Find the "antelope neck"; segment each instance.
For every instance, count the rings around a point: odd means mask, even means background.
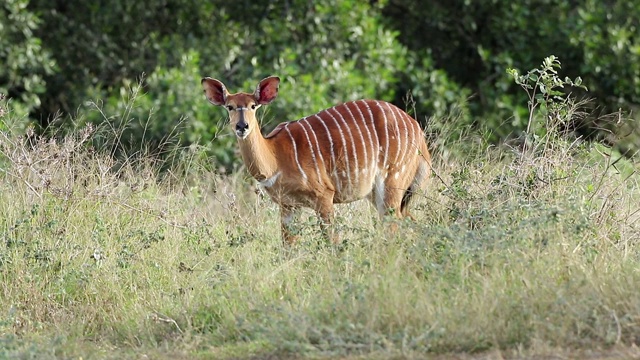
[[[277,171],[277,165],[273,147],[271,142],[267,139],[265,139],[261,133],[259,126],[256,126],[256,129],[253,129],[245,139],[238,139],[238,141],[242,157],[244,162],[248,168],[249,173],[258,181],[263,181],[274,176]]]

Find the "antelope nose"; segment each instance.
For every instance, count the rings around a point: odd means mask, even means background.
[[[247,131],[248,127],[248,123],[244,122],[238,122],[236,126],[236,131],[240,133],[243,133]]]
[[[236,124],[236,135],[241,138],[243,139],[247,136],[249,131],[248,127],[249,127],[247,122],[243,121],[241,121]]]

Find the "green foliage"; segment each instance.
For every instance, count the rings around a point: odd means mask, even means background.
[[[618,107],[628,107],[632,105],[635,109],[640,103],[640,39],[636,36],[640,22],[640,8],[634,3],[626,1],[615,1],[605,2],[593,0],[589,0],[576,10],[569,38],[570,43],[582,52],[582,64],[576,64],[576,68],[581,72],[590,76],[587,84],[596,97],[608,105],[609,109],[617,110]]]
[[[624,0],[573,2],[567,0],[483,1],[453,0],[404,0],[361,2],[341,0],[212,1],[196,3],[184,0],[152,0],[141,4],[117,0],[104,7],[78,0],[55,4],[42,0],[9,0],[0,10],[0,59],[7,65],[0,69],[0,90],[10,97],[24,130],[27,118],[44,126],[63,115],[47,133],[57,135],[60,124],[66,129],[69,117],[81,122],[101,123],[103,116],[85,105],[92,100],[107,114],[126,107],[126,98],[135,84],[142,80],[137,105],[128,117],[114,118],[113,129],[126,129],[127,134],[114,134],[129,153],[141,150],[167,155],[166,142],[200,149],[203,155],[215,155],[217,165],[232,169],[237,163],[231,135],[224,127],[224,112],[208,107],[199,93],[198,79],[208,75],[222,80],[233,91],[251,91],[268,74],[282,77],[281,97],[264,112],[265,132],[281,121],[296,119],[340,102],[360,98],[377,98],[393,102],[413,114],[437,138],[449,136],[456,140],[470,132],[478,134],[479,142],[492,144],[518,137],[532,125],[525,96],[504,72],[505,68],[534,69],[540,59],[554,53],[563,59],[564,72],[572,79],[581,73],[593,99],[593,108],[603,112],[619,111],[620,119],[634,113],[640,101],[640,63],[636,33],[640,8]],[[628,120],[622,126],[595,113],[567,126],[588,138],[620,144],[620,151],[628,156],[637,151],[638,125]],[[582,89],[569,86],[559,91],[572,92],[579,98],[584,95]],[[154,123],[146,121],[154,113]],[[453,142],[436,140],[441,145]]]
[[[296,119],[341,102],[361,98],[374,98],[391,99],[394,95],[394,88],[398,74],[405,66],[406,50],[395,41],[396,34],[380,26],[381,19],[367,3],[326,0],[313,2],[297,1],[287,8],[280,1],[269,5],[242,5],[243,11],[237,11],[229,4],[230,23],[236,22],[244,30],[237,42],[243,45],[230,55],[231,69],[226,69],[219,64],[207,63],[203,69],[213,69],[205,74],[221,79],[233,91],[252,91],[259,80],[268,75],[279,75],[283,80],[278,100],[269,107],[266,120],[270,128],[282,121]]]
[[[527,94],[528,100],[529,119],[527,124],[526,133],[528,136],[532,130],[532,124],[536,114],[536,110],[540,107],[542,114],[546,120],[546,125],[543,129],[549,132],[556,133],[559,129],[566,128],[573,114],[569,113],[573,111],[567,103],[569,97],[565,98],[565,93],[561,91],[565,86],[580,87],[587,91],[587,88],[582,85],[582,80],[579,76],[573,80],[567,77],[561,79],[557,73],[557,69],[561,68],[560,62],[555,56],[551,55],[545,59],[540,67],[529,71],[522,76],[517,69],[507,69],[507,73],[512,77],[517,85],[521,86]]]
[[[638,96],[640,76],[636,36],[640,12],[636,4],[621,0],[604,2],[600,1],[573,2],[564,0],[528,0],[517,2],[502,0],[489,1],[437,0],[422,2],[410,0],[395,0],[387,3],[382,12],[395,30],[400,30],[399,40],[413,53],[428,49],[436,69],[442,69],[452,81],[472,93],[468,106],[476,129],[492,129],[487,135],[491,141],[503,140],[523,132],[529,124],[529,116],[522,93],[516,91],[510,78],[504,75],[504,68],[534,68],[540,59],[554,53],[562,58],[566,74],[573,79],[578,74],[585,74],[584,83],[590,90],[594,105],[603,112],[615,112],[620,108],[632,112],[640,103]],[[615,134],[634,133],[632,143],[638,138],[637,125],[623,128],[598,122],[598,113],[576,125],[578,131],[591,137],[606,136],[603,127]],[[584,94],[578,89],[571,89],[579,97]],[[417,98],[417,107],[424,100]],[[418,36],[414,34],[427,34],[430,36]]]
[[[29,9],[39,14],[42,20],[42,24],[37,33],[59,65],[59,70],[47,77],[47,98],[40,111],[41,121],[46,121],[48,116],[60,109],[67,114],[75,114],[79,106],[87,100],[87,87],[98,86],[117,91],[124,81],[133,79],[154,69],[163,51],[172,47],[177,57],[184,48],[180,47],[180,43],[173,44],[165,42],[173,33],[180,33],[187,37],[204,35],[198,29],[198,19],[205,14],[200,11],[211,7],[183,0],[153,1],[145,3],[120,0],[109,2],[107,8],[102,4],[76,0],[67,1],[52,7],[50,2],[43,0],[29,0]]]
[[[98,110],[80,116],[83,122],[101,123],[104,117],[101,113],[121,114],[111,120],[115,129],[121,129],[115,135],[129,154],[145,147],[154,153],[163,153],[167,144],[200,145],[206,154],[215,155],[216,165],[231,169],[236,161],[234,141],[225,125],[225,113],[211,106],[203,97],[198,82],[203,75],[220,78],[233,91],[253,91],[259,80],[268,74],[278,74],[283,80],[279,97],[264,113],[265,132],[281,121],[296,119],[343,101],[361,98],[394,99],[398,76],[408,64],[406,50],[396,40],[396,34],[380,26],[381,19],[368,4],[327,0],[321,3],[301,1],[290,7],[283,7],[277,2],[267,6],[255,3],[242,5],[240,9],[228,2],[221,3],[218,15],[220,22],[213,21],[197,23],[203,34],[217,34],[216,39],[224,38],[231,47],[211,47],[207,39],[182,39],[167,35],[158,40],[159,53],[156,58],[157,64],[135,92],[135,105],[129,110],[127,99],[136,87],[130,79],[121,84],[109,80],[112,87],[105,88],[102,81],[89,88],[85,95],[95,99],[107,99],[104,103],[96,103]],[[184,47],[184,55],[176,56],[176,48]],[[210,11],[209,6],[203,5],[199,12]],[[282,13],[289,21],[279,21]],[[415,76],[419,76],[419,69],[415,68]],[[149,121],[151,113],[155,121]]]
[[[468,106],[475,118],[483,118],[479,127],[488,126],[493,129],[493,140],[504,138],[527,127],[526,109],[521,107],[520,97],[514,96],[509,79],[504,76],[503,69],[516,66],[529,68],[535,66],[540,58],[547,56],[550,52],[562,54],[563,58],[573,61],[576,52],[566,44],[567,30],[564,26],[571,7],[570,1],[558,0],[545,1],[529,0],[516,3],[502,0],[491,1],[439,0],[420,2],[409,0],[390,1],[383,11],[393,27],[401,30],[399,40],[415,51],[429,49],[435,68],[442,69],[456,84],[467,89],[473,95]],[[416,36],[412,34],[429,34],[429,36]]]
[[[190,51],[181,58],[179,66],[171,68],[158,67],[148,77],[140,79],[137,83],[128,81],[120,87],[118,92],[110,95],[98,87],[90,88],[91,97],[97,100],[88,103],[88,111],[73,125],[82,127],[85,123],[104,124],[107,114],[116,114],[108,118],[110,125],[98,148],[109,148],[124,156],[140,153],[148,153],[165,160],[177,154],[178,148],[189,145],[200,146],[197,151],[205,155],[214,155],[221,166],[231,166],[234,161],[234,139],[226,134],[226,120],[221,112],[205,101],[194,101],[203,99],[201,87],[196,86],[201,77],[198,66],[199,54],[195,51]]]
[[[0,93],[9,97],[12,101],[12,110],[17,115],[12,118],[20,122],[19,126],[25,128],[28,113],[41,105],[41,97],[47,89],[44,79],[45,75],[53,73],[55,65],[46,48],[43,48],[41,39],[35,34],[42,23],[40,19],[32,12],[27,9],[28,0],[5,0],[0,7]]]

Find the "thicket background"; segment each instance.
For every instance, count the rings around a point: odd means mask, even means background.
[[[336,103],[359,98],[377,98],[393,102],[412,111],[424,126],[432,116],[450,119],[430,129],[436,135],[444,125],[451,132],[476,132],[491,143],[518,137],[526,127],[528,113],[525,95],[506,74],[505,68],[531,69],[550,53],[558,56],[563,64],[562,76],[582,76],[589,92],[578,89],[565,89],[578,98],[586,96],[596,99],[589,104],[588,115],[573,125],[578,134],[615,143],[623,153],[633,154],[640,143],[637,127],[627,124],[624,128],[602,116],[621,110],[630,116],[640,103],[640,4],[632,1],[508,0],[425,0],[347,1],[343,0],[205,1],[169,0],[89,2],[83,1],[4,0],[0,8],[0,92],[8,95],[20,127],[36,124],[40,131],[57,133],[87,122],[102,123],[106,113],[114,127],[125,130],[119,140],[128,147],[162,153],[168,145],[201,145],[206,155],[215,155],[215,166],[230,168],[235,162],[233,138],[224,132],[224,113],[206,103],[198,81],[205,75],[223,80],[232,91],[252,90],[261,78],[274,73],[283,79],[280,96],[265,114],[265,126],[301,117]],[[133,92],[141,93],[132,107],[126,105]],[[409,93],[415,103],[405,102]]]

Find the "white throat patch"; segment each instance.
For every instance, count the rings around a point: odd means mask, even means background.
[[[259,183],[262,187],[267,188],[272,187],[280,176],[281,176],[281,172],[277,172],[276,174],[269,178],[261,181],[259,181]]]

